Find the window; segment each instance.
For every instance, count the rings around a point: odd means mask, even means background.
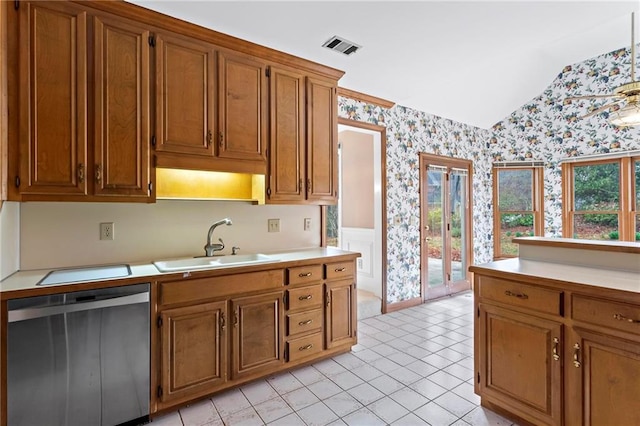
[[[513,237],[536,236],[543,235],[544,224],[543,213],[543,167],[532,167],[502,166],[494,165],[493,181],[494,193],[494,258],[515,257],[518,253],[518,245],[512,242]]]
[[[640,216],[638,207],[640,203],[640,157],[626,157],[596,161],[585,161],[563,164],[563,236],[569,238],[600,240],[640,241]]]

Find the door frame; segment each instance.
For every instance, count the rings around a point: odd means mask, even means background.
[[[338,124],[367,130],[380,133],[380,170],[381,224],[381,296],[382,302],[381,310],[382,314],[387,313],[387,217],[386,158],[386,127],[366,122],[352,120],[341,117],[338,117]],[[321,210],[321,246],[326,248],[326,208],[324,205]]]
[[[427,190],[425,183],[428,164],[436,164],[451,168],[466,169],[468,173],[467,209],[465,214],[467,223],[466,234],[467,242],[464,254],[466,257],[468,266],[473,264],[473,224],[472,220],[473,216],[472,212],[473,208],[473,162],[469,160],[424,153],[419,153],[420,195],[420,280],[421,298],[422,302],[426,301],[428,276],[428,256],[427,245],[423,243],[426,241],[427,235],[424,224],[427,217],[427,207],[423,200]],[[442,294],[438,294],[433,298],[442,297],[451,294],[449,291],[449,283],[444,283],[443,287],[445,290]],[[471,289],[471,275],[467,268],[464,275]],[[451,262],[450,255],[450,249],[445,252],[445,264]]]

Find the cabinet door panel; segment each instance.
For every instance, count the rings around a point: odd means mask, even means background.
[[[263,295],[231,299],[232,309],[234,313],[233,361],[232,378],[235,379],[252,374],[267,371],[283,363],[283,322],[282,305],[283,291]]]
[[[574,330],[569,341],[571,346],[566,363],[571,384],[575,384],[574,395],[583,395],[584,401],[577,398],[571,401],[572,404],[582,402],[581,407],[574,407],[569,424],[600,425],[640,425],[640,412],[638,408],[638,389],[640,389],[640,343],[625,340],[594,333],[579,328]],[[574,357],[579,363],[578,367],[574,363]],[[577,342],[578,348],[574,347]]]
[[[334,83],[312,78],[307,78],[307,172],[307,200],[326,204],[335,204],[337,200],[337,109],[336,88]]]
[[[19,9],[20,17],[19,51],[20,87],[25,91],[20,93],[20,135],[21,181],[20,192],[39,194],[86,194],[87,96],[87,47],[86,12],[69,3],[51,2],[47,3],[27,3]]]
[[[329,349],[347,343],[355,343],[355,287],[352,281],[348,281],[326,282],[326,307],[325,316],[326,348]]]
[[[270,163],[269,200],[276,201],[303,201],[305,197],[305,117],[305,94],[304,75],[290,70],[285,70],[271,67],[270,86],[270,124],[271,136]]]
[[[499,402],[504,406],[508,406],[524,418],[534,423],[560,424],[562,419],[562,384],[560,355],[562,338],[562,324],[532,316],[486,305],[480,305],[480,357],[481,391],[489,400]],[[558,355],[557,360],[553,356],[554,350]]]
[[[187,39],[167,34],[161,34],[157,37],[156,58],[157,86],[156,91],[158,119],[157,123],[158,151],[162,151],[205,156],[213,156],[214,152],[213,138],[215,134],[214,123],[215,112],[214,91],[215,78],[214,47],[210,44],[193,39]]]
[[[149,55],[149,31],[129,25],[107,17],[96,17],[94,21],[95,87],[95,131],[96,143],[94,179],[96,195],[119,195],[147,197],[149,193]]]
[[[218,156],[222,158],[228,158],[259,161],[266,161],[265,152],[267,117],[267,88],[266,83],[265,64],[247,57],[220,52],[219,57],[219,119],[220,133],[218,137]]]
[[[162,403],[190,396],[204,395],[213,391],[226,380],[226,342],[225,322],[226,302],[216,302],[181,308],[166,310],[160,314],[163,322],[161,342],[162,352]]]

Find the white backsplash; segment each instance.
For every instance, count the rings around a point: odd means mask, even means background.
[[[0,280],[10,275],[19,269],[19,234],[20,212],[20,204],[16,202],[4,202],[0,211]]]
[[[223,253],[230,253],[232,245],[240,247],[240,253],[266,252],[320,246],[320,206],[293,206],[255,205],[239,202],[208,201],[159,200],[154,204],[112,203],[58,203],[30,202],[20,204],[20,270],[26,270],[125,262],[144,262],[173,257],[203,255],[208,230],[211,224],[227,216],[233,220],[233,226],[219,226],[214,233],[214,241],[223,238],[226,247]],[[100,222],[113,222],[115,239],[111,241],[99,241],[99,226]],[[280,218],[280,233],[267,233],[267,222],[269,218]],[[304,218],[312,218],[312,228],[308,231],[303,230]]]

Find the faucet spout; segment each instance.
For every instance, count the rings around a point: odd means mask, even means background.
[[[215,228],[221,225],[225,225],[229,226],[233,224],[230,218],[226,218],[213,223],[209,229],[207,237],[207,243],[204,247],[207,258],[213,256],[215,251],[220,251],[224,249],[224,242],[220,237],[219,240],[220,244],[211,242],[213,234]]]

